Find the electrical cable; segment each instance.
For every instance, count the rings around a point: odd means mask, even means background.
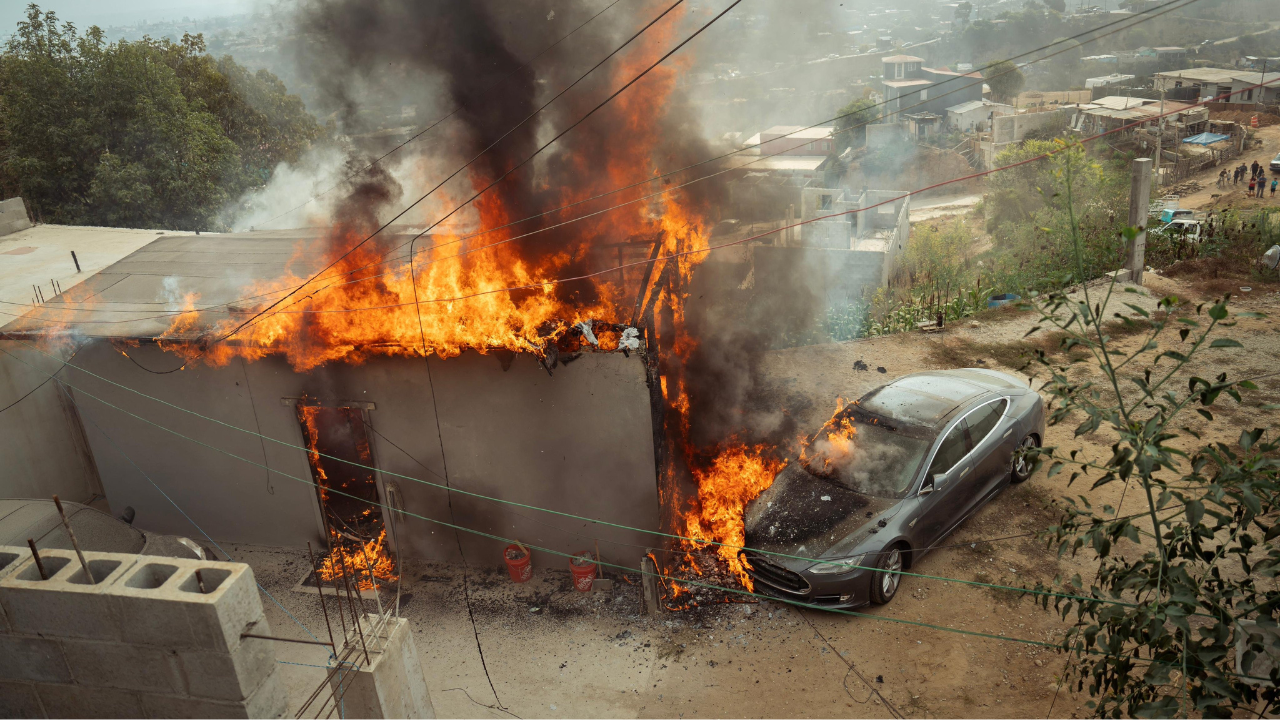
[[[169,494],[162,489],[93,419],[92,416],[86,416],[91,424],[126,461],[145,479],[199,532],[219,551],[230,561],[233,557],[215,541],[172,498]],[[294,622],[316,641],[320,639],[290,612],[255,579],[255,583],[260,591],[270,599]],[[58,380],[59,388],[71,403],[78,408],[75,399]],[[333,649],[329,653],[333,657]]]
[[[660,572],[653,572],[599,560],[597,564],[614,568],[619,571],[654,576],[665,580],[741,596],[782,603],[799,608],[815,609],[837,614],[866,618],[980,638],[1062,650],[1061,645],[1035,640],[949,627],[925,622],[820,606],[792,599],[771,596],[743,589],[736,589],[684,578],[676,578]],[[253,461],[183,434],[124,409],[63,381],[58,382],[74,389],[112,409],[196,444],[249,464],[264,467]],[[516,542],[512,539],[406,511],[397,512],[431,523],[508,544]],[[396,511],[385,504],[370,500],[333,488],[326,488],[327,492],[338,494],[380,509],[384,512]],[[576,555],[524,542],[525,547],[571,560]],[[314,482],[279,471],[273,471],[287,478],[315,488],[320,487]],[[1268,678],[1233,673],[1234,677],[1270,681]],[[1100,651],[1079,650],[1087,654],[1106,655]],[[1140,662],[1163,664],[1153,660],[1133,658]],[[1022,593],[1028,593],[1025,589],[1009,588]],[[0,347],[0,352],[8,353]]]
[[[846,693],[852,699],[856,700],[848,689],[847,684],[848,673],[855,674],[880,701],[892,716],[901,720],[904,716],[869,680],[858,671],[852,661],[844,657],[825,635],[818,630],[811,620],[803,610],[796,611],[815,634],[819,636],[826,645],[848,668],[843,685]]]
[[[657,181],[693,168],[753,149],[761,148],[765,143],[747,146],[670,172],[652,177],[638,182],[579,201],[573,202],[556,209],[537,214],[532,216],[447,242],[432,246],[428,251],[451,244],[506,228],[511,226],[568,208],[632,188]],[[1071,37],[1060,40],[1016,56],[1012,59],[1034,54],[1047,49],[1057,44],[1069,42],[1088,35],[1094,36],[1083,42],[1093,42],[1108,35],[1127,30],[1141,23],[1193,3],[1200,0],[1188,0],[1184,4],[1176,8],[1171,7],[1160,11],[1147,18],[1141,18],[1125,27],[1108,33],[1096,34],[1098,30],[1104,29],[1118,24],[1131,21],[1135,18],[1149,12],[1154,12],[1157,8],[1150,8],[1141,12]],[[712,173],[697,180],[682,184],[676,188],[670,188],[640,199],[641,200],[664,194],[686,186],[702,179],[706,179],[750,165],[765,159],[774,157],[787,151],[782,150],[753,161],[744,165]],[[981,83],[972,83],[968,85],[934,96],[932,100],[922,101],[906,108],[902,108],[897,111],[899,114],[908,110],[930,103],[934,100],[960,91]],[[801,132],[818,127],[823,124],[839,120],[858,113],[850,113],[832,118],[813,125],[796,130],[775,139],[782,139]],[[1068,46],[1063,49],[1042,58],[1035,59],[1029,62],[1038,62],[1075,49],[1076,46]],[[419,237],[429,231],[431,227],[409,240],[410,252],[408,258],[412,267],[414,253],[412,247],[413,242]],[[352,274],[366,268],[382,264],[381,262],[371,263],[338,276],[340,277]],[[873,121],[867,121],[836,132],[842,132],[864,127]],[[936,84],[940,86],[964,76],[955,76]],[[406,246],[402,244],[384,254],[384,257]],[[872,105],[868,110],[888,104],[888,100]],[[1017,68],[1011,68],[1003,72],[999,73],[992,77],[997,77],[1014,71]],[[1004,61],[998,61],[982,68],[984,70],[994,67]],[[623,207],[639,200],[621,204],[613,207]],[[591,213],[588,217],[594,215],[600,213]],[[528,233],[522,237],[537,233]],[[981,78],[984,80],[993,78]],[[493,245],[502,243],[493,243]]]
[[[83,343],[66,360],[62,361],[62,365],[51,375],[47,377],[37,385],[17,399],[0,409],[1,414],[21,403],[30,396],[43,387],[50,381],[55,379],[57,374],[68,365],[83,346]]]
[[[454,116],[463,108],[459,105],[447,114],[432,123],[419,132],[372,161],[359,170],[352,173],[335,185],[295,207],[271,218],[264,222],[264,227],[287,215],[288,215],[317,200],[358,176],[366,172],[385,159],[399,150],[412,143],[424,134]],[[487,91],[495,90],[500,83],[514,76],[516,71],[522,68],[532,69],[532,63],[621,2],[623,0],[614,0],[593,15],[588,19],[548,46],[527,60],[518,64],[491,84]]]
[[[636,187],[657,181],[702,165],[753,149],[761,148],[764,143],[748,146],[660,175],[603,193],[550,210],[502,225],[459,238],[454,240],[427,248],[427,252],[468,239],[484,235],[534,219]],[[1130,29],[1138,24],[1151,20],[1175,9],[1179,9],[1200,0],[1187,0],[1184,4],[1176,8],[1170,7],[1159,12],[1155,12],[1158,8],[1150,8],[1091,30],[1057,41],[1009,58],[1011,60],[1038,53],[1055,45],[1072,41],[1088,35],[1094,36],[1080,43],[1094,42],[1103,37]],[[469,252],[500,244],[539,233],[565,225],[583,218],[596,216],[605,212],[659,196],[687,186],[696,182],[714,177],[729,171],[740,169],[761,160],[775,157],[785,151],[779,151],[770,155],[764,156],[744,165],[712,173],[674,187],[634,200],[623,203],[551,226],[499,242],[477,248]],[[314,277],[305,284],[289,288],[284,288],[198,309],[203,312],[245,301],[264,297],[288,291],[295,291],[304,287],[315,279]],[[831,118],[782,136],[779,139],[847,117],[854,113]],[[392,260],[384,260],[368,264],[343,273],[335,277],[345,277],[365,269],[386,263]],[[1107,33],[1095,34],[1100,30],[1119,24],[1132,21],[1128,26]],[[1071,46],[1063,50],[1038,59],[1030,60],[1027,65],[1051,58],[1075,47]],[[836,132],[842,132],[867,126],[872,121],[868,121],[842,129]],[[924,101],[905,108],[901,108],[896,112],[900,113],[924,105],[932,101]],[[934,99],[966,89],[974,84],[970,84],[964,87],[955,89],[934,97]],[[386,275],[387,273],[369,276],[350,282],[362,282]],[[392,249],[383,255],[384,258],[391,253],[410,244],[412,240]],[[955,76],[936,84],[942,85],[966,76]],[[98,321],[101,322],[131,322],[150,318],[137,318],[123,321]],[[108,312],[108,310],[89,308],[83,308],[89,312]],[[996,66],[998,62],[979,69],[984,70]],[[331,285],[318,289],[316,292],[331,288],[336,285]],[[113,310],[109,312],[135,312],[124,310]],[[878,107],[888,102],[884,101],[871,107]],[[1155,13],[1149,17],[1140,18],[1147,13]],[[301,311],[305,312],[338,312],[336,311]],[[75,308],[55,308],[61,310],[72,310]],[[182,314],[188,311],[180,311],[172,314]],[[153,317],[167,317],[167,314]],[[997,77],[1005,73],[1000,73],[992,77]],[[286,311],[276,311],[276,313],[283,313]],[[406,256],[410,261],[412,256]],[[11,303],[17,305],[26,305],[17,303]]]
[[[586,521],[593,523],[706,546],[729,547],[781,558],[821,564],[840,563],[840,558],[811,558],[753,548],[741,547],[710,540],[704,541],[654,530],[648,530],[501,499],[469,492],[386,470],[382,470],[296,446],[270,437],[265,438],[287,447],[298,449],[351,465],[425,484],[451,493],[458,492],[483,499]],[[1119,600],[1051,592],[909,572],[904,570],[891,571],[869,566],[849,565],[849,569],[859,569],[893,573],[898,575],[1009,591],[1025,594],[1075,600],[1080,602],[1101,603],[1130,607],[1140,607],[1140,605]],[[79,391],[112,408],[184,439],[203,445],[234,458],[250,463],[292,479],[307,482],[280,471],[204,443],[110,403],[61,379],[59,382]],[[73,365],[68,365],[103,381],[173,408],[247,434],[254,433],[183,408],[145,394]],[[29,363],[0,348],[1,352],[31,367]],[[402,514],[413,514],[400,510]]]
[[[625,42],[567,87],[487,146],[413,203],[403,209],[390,220],[382,224],[372,233],[354,245],[314,275],[306,282],[215,341],[223,342],[236,334],[242,329],[321,276],[385,229],[447,183],[495,146],[576,85],[645,32],[685,0],[677,0]],[[531,160],[569,131],[593,114],[622,90],[619,90],[564,131],[540,147],[519,164],[499,177],[461,206],[431,225],[433,229],[459,209],[466,205]],[[647,70],[625,86],[624,90],[645,74]],[[735,0],[734,5],[742,1]]]

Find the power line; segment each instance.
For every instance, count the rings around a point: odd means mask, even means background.
[[[597,564],[636,574],[647,575],[683,584],[742,596],[783,603],[796,607],[822,610],[833,613],[873,619],[986,639],[1018,643],[1055,649],[1063,649],[1061,645],[1034,640],[948,627],[924,622],[847,610],[831,608],[787,598],[776,597],[742,589],[731,588],[691,579],[673,577],[665,573],[653,572],[599,560]],[[189,441],[246,463],[258,466],[314,488],[320,487],[315,483],[266,466],[183,434],[110,403],[69,383],[63,383],[106,406]],[[338,494],[380,509],[388,513],[395,512],[463,532],[510,544],[516,540],[398,509],[333,488],[325,488],[326,492]],[[572,560],[574,555],[524,542],[525,547]],[[1032,593],[1025,588],[1008,588],[1026,594]],[[1079,650],[1089,654],[1106,654],[1099,651]],[[1133,658],[1142,662],[1158,663],[1158,661]],[[1251,676],[1235,674],[1236,677],[1255,679]],[[10,353],[0,348],[0,352]]]
[[[452,241],[431,246],[428,251],[487,234],[531,220],[620,192],[665,178],[699,166],[753,149],[761,148],[764,143],[748,146],[660,175],[603,193],[550,210],[499,226],[465,236]],[[1092,42],[1117,32],[1121,32],[1166,13],[1189,5],[1200,0],[1189,0],[1177,7],[1170,6],[1155,13],[1157,8],[1151,8],[1065,39],[1059,40],[1010,58],[1011,60],[1038,53],[1055,45],[1072,41],[1088,35],[1093,35],[1085,43]],[[592,213],[565,221],[557,224],[475,249],[450,257],[453,257],[525,237],[557,228],[588,217],[593,217],[602,213],[666,194],[700,181],[742,168],[759,161],[775,157],[783,151],[779,151],[772,154],[764,156],[744,165],[712,173],[674,187]],[[245,301],[265,297],[284,292],[291,294],[314,281],[315,277],[303,284],[290,288],[284,288],[198,309],[203,312]],[[847,117],[852,114],[845,114],[828,119],[779,137],[779,139]],[[385,264],[393,260],[383,260],[368,264],[343,273],[334,278],[348,276],[367,268]],[[384,276],[386,273],[370,276],[344,283],[328,285],[315,291],[319,292],[340,285],[362,282]],[[119,322],[132,322],[137,320],[152,319],[170,316],[170,313],[146,318],[138,318],[122,321],[77,321],[83,323],[93,322],[103,324],[107,324]],[[1072,46],[1044,57],[1031,60],[1028,64],[1045,60],[1075,48]],[[1126,22],[1130,22],[1129,26],[1106,33],[1098,33],[1098,31]],[[392,249],[383,255],[383,258],[413,242],[415,238]],[[960,88],[955,89],[934,97],[936,99],[973,86],[971,84]],[[867,126],[871,121],[845,128],[836,132],[841,132]],[[900,109],[899,113],[918,107],[932,101],[923,101],[909,107]],[[83,311],[92,312],[108,312],[109,310],[84,307]],[[957,80],[962,76],[956,76],[943,81],[936,85],[942,85]],[[1004,61],[1001,61],[984,66],[981,70],[989,69]],[[342,312],[334,310],[328,311],[295,311],[300,313],[315,312]],[[286,314],[291,311],[278,310],[276,314]],[[878,107],[888,102],[884,101],[871,107]],[[120,310],[110,310],[110,312],[131,312]],[[1149,17],[1141,18],[1148,13],[1154,13]],[[412,254],[407,257],[412,262]],[[181,314],[188,311],[182,311],[174,314]],[[998,73],[995,78],[1005,73]],[[22,316],[10,315],[17,318]],[[1140,18],[1132,23],[1135,18]],[[1012,72],[1011,69],[1004,72]],[[271,309],[267,308],[264,312]]]
[[[683,167],[679,169],[603,193],[550,210],[486,230],[475,233],[444,243],[432,246],[430,250],[464,241],[464,240],[484,235],[534,219],[636,187],[657,181],[673,175],[753,149],[759,149],[766,143],[751,145]],[[1152,8],[1085,32],[1041,47],[1013,57],[1014,59],[1041,52],[1057,44],[1072,41],[1087,35],[1093,35],[1086,42],[1093,42],[1103,37],[1128,29],[1178,8],[1170,8],[1157,12]],[[614,206],[605,210],[610,210],[667,193],[701,180],[717,176],[755,163],[765,159],[775,157],[785,151],[780,151],[765,156],[744,165],[715,172],[693,181],[632,201]],[[954,89],[940,95],[934,96],[931,100],[923,101],[897,111],[899,114],[906,111],[932,102],[937,99],[969,88],[976,84],[982,84],[982,80],[987,80],[993,78],[984,78],[978,82]],[[858,113],[849,113],[825,120],[781,136],[776,139],[782,139],[801,132],[818,127],[826,123],[836,121]],[[1098,31],[1121,23],[1128,22],[1148,12],[1155,13],[1149,17],[1139,19],[1126,27],[1107,33],[1098,34]],[[430,230],[429,228],[408,242],[400,245],[384,254],[384,257],[402,248],[407,244],[411,247],[408,258],[412,267],[414,253],[411,245],[416,239]],[[1037,62],[1051,58],[1074,49],[1074,46],[1068,46],[1057,52],[1031,61]],[[366,268],[382,264],[387,261],[373,262],[343,274],[337,277],[349,275]],[[870,124],[874,121],[867,121],[836,132],[850,131]],[[992,76],[997,77],[1016,71],[1017,68],[1011,68]],[[965,76],[956,76],[940,82],[938,86],[951,82]],[[866,109],[873,109],[888,104],[888,100],[870,106]],[[546,228],[517,237],[526,237],[552,228]],[[996,66],[1003,60],[986,66],[981,70],[986,70]],[[519,238],[512,238],[507,240],[477,249],[481,249]],[[1189,0],[1179,7],[1183,7],[1199,0]],[[583,217],[589,217],[601,213],[593,213]],[[562,223],[553,227],[557,227],[567,223]],[[333,285],[320,289],[321,291]]]
[[[228,333],[214,342],[223,342],[315,280],[403,216],[511,134],[576,85],[645,32],[685,0],[677,0],[607,56],[563,90],[527,116],[517,124],[491,143],[413,203],[408,206],[369,235],[354,245],[303,284],[244,322]],[[434,228],[458,210],[495,185],[541,152],[600,108],[602,103],[553,139],[539,148],[522,162],[495,180],[465,203],[430,226]],[[734,5],[742,1],[735,0]],[[609,100],[617,96],[616,92]]]
[[[630,531],[707,546],[727,547],[751,551],[770,556],[819,564],[833,564],[841,562],[841,558],[812,558],[694,538],[590,518],[532,505],[488,496],[439,484],[388,470],[377,468],[289,443],[209,417],[131,388],[74,365],[69,366],[93,377],[161,404],[237,431],[271,441],[282,446],[334,460],[345,464],[420,483],[451,493],[456,492],[501,504],[515,506]],[[1015,591],[1022,593],[1072,599],[1084,602],[1095,602],[1131,606],[1136,605],[1122,601],[1055,593],[930,575],[899,570],[890,572],[905,576]],[[180,437],[202,444],[202,442],[111,404],[86,392],[85,394],[111,407]],[[850,568],[884,571],[879,568],[850,564]],[[31,367],[28,363],[0,347],[0,351]],[[217,448],[212,448],[237,459],[253,462]],[[79,388],[64,381],[59,381],[75,389]],[[265,466],[261,466],[272,472],[279,472]],[[26,346],[44,354],[39,349]]]
[[[166,499],[189,523],[229,560],[233,557],[205,532],[202,527],[157,484],[89,415],[88,420],[93,426],[124,459]],[[257,587],[269,598],[292,620],[314,639],[319,640],[306,626],[291,613],[269,592],[261,584],[255,580]],[[78,407],[74,398],[59,381],[58,388],[74,406]]]
[[[370,162],[362,168],[350,174],[340,182],[297,206],[273,217],[264,223],[264,227],[287,215],[288,215],[317,200],[358,176],[366,172],[391,155],[410,144],[429,131],[454,116],[463,108],[459,105],[442,117],[431,123],[419,132]],[[531,68],[532,63],[618,4],[622,0],[614,0],[563,36],[531,57],[500,77],[497,82],[490,83],[489,91],[495,89],[500,82],[511,78],[519,68]]]

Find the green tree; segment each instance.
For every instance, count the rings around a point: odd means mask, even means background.
[[[962,24],[969,24],[973,8],[971,3],[965,0],[957,4],[954,12],[954,16],[957,23]]]
[[[1011,102],[1019,93],[1025,85],[1025,79],[1022,73],[1011,60],[1002,60],[988,68],[983,74],[995,97]]]
[[[222,208],[247,189],[264,183],[278,163],[294,160],[323,131],[273,75],[249,73],[230,60],[216,61],[204,54],[203,38],[187,36],[178,44],[167,40],[107,43],[97,26],[83,33],[33,4],[0,55],[0,189],[7,195],[22,194],[41,220],[58,223],[184,229],[216,229]]]
[[[1061,14],[1066,12],[1066,0],[1044,0],[1045,6],[1054,11]]]
[[[1075,437],[1098,436],[1110,444],[1110,455],[1049,446],[1036,453],[1050,464],[1049,475],[1070,471],[1069,483],[1091,482],[1093,488],[1122,483],[1138,507],[1093,506],[1083,499],[1066,499],[1061,520],[1044,534],[1060,556],[1086,554],[1098,570],[1089,581],[1077,575],[1035,589],[1065,591],[1054,599],[1042,594],[1040,604],[1071,623],[1059,646],[1069,657],[1066,679],[1095,698],[1090,704],[1099,717],[1266,717],[1280,699],[1276,613],[1280,599],[1274,580],[1279,570],[1280,446],[1261,428],[1243,431],[1233,443],[1213,425],[1218,398],[1243,403],[1242,391],[1259,389],[1250,379],[1229,379],[1226,371],[1208,380],[1192,373],[1193,364],[1224,350],[1243,346],[1227,334],[1234,325],[1226,300],[1195,307],[1172,297],[1161,300],[1155,313],[1125,302],[1132,313],[1104,323],[1115,285],[1097,293],[1084,286],[1081,300],[1057,292],[1038,302],[1042,326],[1059,334],[1063,351],[1093,365],[1098,381],[1080,371],[1079,360],[1056,366],[1041,353],[1037,363],[1050,376],[1041,391],[1051,396],[1049,424],[1073,423]],[[1073,216],[1068,237],[1075,246],[1074,280],[1086,280],[1085,253]],[[1210,423],[1210,431],[1224,441],[1208,442],[1182,418],[1193,411]],[[1140,336],[1126,351],[1111,340],[1118,323]],[[1060,177],[1069,199],[1074,190],[1073,163],[1066,163]]]
[[[865,144],[866,132],[865,126],[878,118],[879,114],[875,103],[868,99],[862,98],[850,102],[838,111],[839,118],[836,122],[833,135],[835,142],[835,154],[839,154],[849,147],[859,147]]]

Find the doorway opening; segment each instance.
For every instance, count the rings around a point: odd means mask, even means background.
[[[345,576],[361,590],[375,589],[375,581],[392,582],[397,579],[397,564],[389,549],[377,474],[375,470],[364,409],[356,407],[330,407],[308,403],[305,398],[296,405],[329,550],[318,569],[322,580],[342,582]]]

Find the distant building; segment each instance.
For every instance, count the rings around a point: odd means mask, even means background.
[[[1088,89],[1101,86],[1113,85],[1135,79],[1134,75],[1114,73],[1106,76],[1085,79],[1085,87]]]
[[[833,126],[806,128],[802,126],[775,126],[761,132],[756,138],[748,140],[747,145],[759,144],[761,155],[777,155],[811,157],[829,155],[834,149]]]
[[[1280,74],[1268,72],[1264,79],[1263,73],[1235,69],[1215,68],[1196,68],[1158,73],[1153,76],[1156,90],[1189,87],[1199,88],[1200,101],[1213,100],[1226,103],[1261,103],[1273,104],[1280,103],[1280,84],[1274,84]],[[1254,87],[1262,84],[1265,79],[1269,82],[1265,87]]]
[[[952,129],[964,132],[984,132],[990,129],[990,123],[995,116],[1016,114],[1017,110],[1013,106],[985,100],[976,100],[952,106],[946,109],[945,124]]]
[[[930,113],[941,117],[949,106],[982,99],[983,82],[981,74],[972,72],[966,73],[923,67],[923,58],[907,55],[895,55],[882,58],[882,80],[885,96],[885,104],[882,116],[886,122],[900,121],[899,112],[908,112],[913,114]]]
[[[1087,62],[1093,62],[1114,64],[1118,63],[1118,56],[1111,54],[1103,54],[1099,55],[1089,56],[1081,58],[1082,61]]]
[[[1174,128],[1179,136],[1183,137],[1203,132],[1208,121],[1208,109],[1202,106],[1168,101],[1163,102],[1148,98],[1111,96],[1097,99],[1090,103],[1078,106],[1077,115],[1072,122],[1072,129],[1088,135],[1109,131],[1128,126],[1132,129],[1155,126],[1160,120],[1163,104],[1164,127]]]

